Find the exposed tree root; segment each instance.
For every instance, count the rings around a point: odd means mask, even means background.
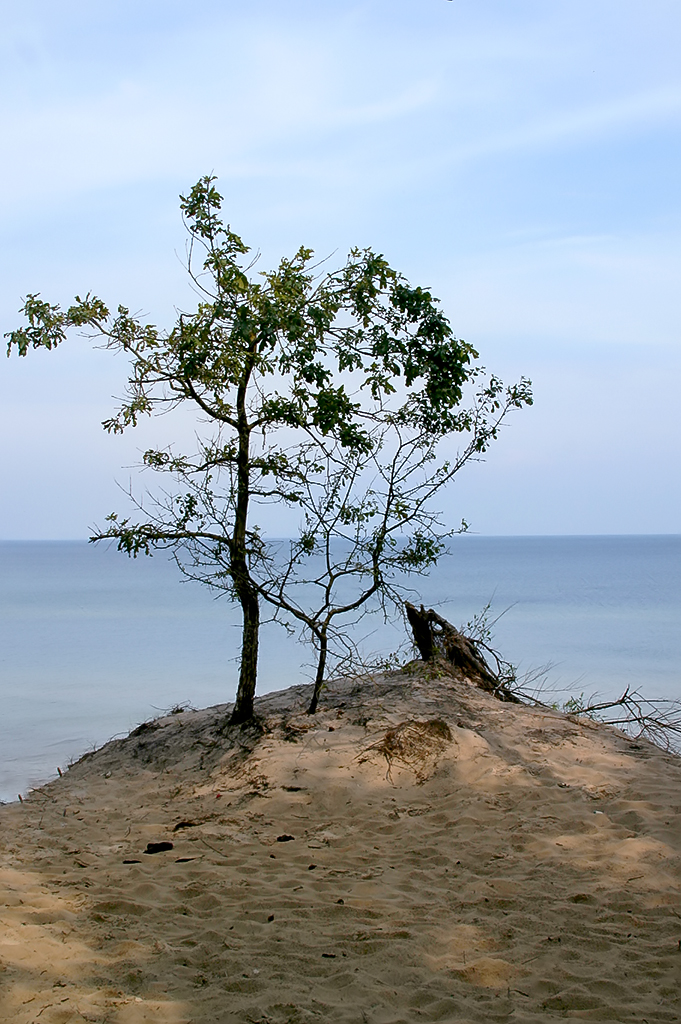
[[[405,601],[406,614],[412,630],[415,644],[424,662],[432,662],[442,659],[458,671],[478,687],[504,701],[516,703],[520,703],[519,697],[514,693],[506,679],[492,670],[475,642],[464,635],[445,619],[432,609],[426,610],[423,605],[419,609]]]

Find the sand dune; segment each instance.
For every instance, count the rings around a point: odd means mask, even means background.
[[[0,807],[0,1019],[18,1024],[236,1022],[255,1024],[542,1021],[569,1019],[651,1022],[681,1020],[681,760],[605,727],[570,720],[556,712],[501,704],[468,685],[414,668],[361,683],[346,680],[326,691],[321,712],[312,719],[303,713],[307,688],[294,688],[257,701],[264,730],[244,733],[224,728],[226,707],[170,715],[86,757],[20,805]]]

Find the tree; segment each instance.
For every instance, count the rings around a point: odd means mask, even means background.
[[[465,521],[459,531],[447,530],[432,502],[440,492],[469,461],[480,458],[496,435],[509,411],[531,401],[528,381],[506,389],[494,376],[480,385],[467,409],[458,411],[455,429],[464,433],[465,442],[451,458],[437,458],[444,442],[451,440],[452,422],[438,426],[410,415],[409,404],[384,397],[362,410],[371,445],[369,453],[348,453],[326,443],[317,473],[308,472],[300,493],[300,505],[303,516],[299,535],[269,563],[270,574],[261,576],[260,593],[275,608],[275,617],[296,620],[317,652],[315,682],[309,713],[316,710],[331,652],[337,662],[357,663],[357,651],[347,624],[348,616],[362,617],[368,609],[381,611],[388,619],[388,607],[401,614],[407,592],[406,581],[411,574],[425,575],[445,550],[448,537],[467,528]]]
[[[142,465],[171,477],[174,486],[148,501],[136,500],[133,517],[112,513],[92,540],[113,539],[131,556],[170,548],[184,573],[226,590],[241,606],[243,624],[239,684],[231,721],[236,725],[251,720],[256,683],[261,600],[267,600],[283,613],[299,605],[288,601],[293,580],[281,587],[282,574],[273,570],[275,553],[254,520],[258,507],[272,502],[302,509],[302,529],[291,551],[295,567],[319,553],[320,538],[344,537],[337,525],[354,524],[354,543],[370,567],[369,595],[385,592],[391,568],[432,564],[438,549],[426,501],[452,477],[451,465],[442,464],[417,495],[397,486],[404,452],[434,458],[434,443],[460,432],[468,435],[469,458],[485,450],[507,410],[531,402],[527,381],[505,391],[494,377],[482,389],[477,406],[462,411],[463,387],[481,374],[474,348],[457,337],[429,291],[412,286],[374,251],[354,249],[341,269],[325,273],[313,264],[313,251],[303,248],[272,271],[252,278],[247,246],[220,218],[222,198],[207,175],[180,201],[189,235],[187,269],[202,299],[193,313],[181,312],[169,331],[143,322],[122,305],[112,314],[103,301],[89,293],[65,310],[30,293],[22,308],[28,324],[8,334],[8,352],[57,347],[74,328],[129,357],[129,374],[125,397],[104,428],[117,434],[138,423],[139,418],[189,403],[209,427],[190,454],[179,452],[171,445],[145,452]],[[364,480],[366,466],[384,474],[382,456],[392,443],[382,524],[366,544],[362,537],[377,514],[376,488],[369,485],[360,496],[347,482]],[[303,619],[322,651],[333,618],[347,610],[343,604],[324,602],[326,620],[313,612]],[[396,551],[396,536],[411,526],[416,530],[407,544]],[[204,253],[197,270],[196,249]]]

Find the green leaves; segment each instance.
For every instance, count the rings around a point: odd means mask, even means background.
[[[10,334],[8,351],[15,345],[22,356],[32,347],[54,348],[64,340],[70,328],[86,328],[131,358],[127,394],[116,413],[103,422],[106,429],[117,433],[138,423],[139,417],[189,400],[210,419],[237,428],[236,397],[244,388],[249,414],[240,426],[257,431],[288,427],[340,443],[347,451],[371,452],[366,416],[392,416],[394,421],[439,435],[470,428],[471,420],[458,410],[465,384],[477,375],[475,349],[453,336],[451,326],[428,289],[413,287],[380,255],[369,249],[353,249],[343,268],[315,279],[312,250],[302,246],[293,257],[282,259],[277,268],[252,281],[240,261],[249,248],[221,219],[222,198],[211,175],[202,177],[180,201],[190,235],[188,270],[205,296],[193,313],[182,313],[168,333],[143,322],[121,304],[113,318],[102,302],[89,294],[64,311],[30,294],[23,308],[29,324]],[[204,247],[203,274],[195,276],[192,265],[194,243]],[[528,400],[522,383],[513,394],[518,406]],[[276,389],[266,381],[276,377]]]
[[[29,321],[28,326],[5,334],[4,337],[8,338],[7,355],[11,354],[12,348],[16,347],[20,356],[25,356],[30,348],[37,349],[42,347],[51,350],[65,340],[69,328],[74,327],[92,326],[99,330],[101,324],[109,318],[109,311],[103,302],[88,293],[84,300],[77,297],[74,305],[70,306],[67,312],[63,312],[58,304],[51,304],[40,299],[38,292],[28,295],[20,310]]]
[[[109,319],[109,310],[103,302],[88,292],[83,300],[77,295],[75,305],[70,306],[66,315],[68,326],[74,326],[78,327],[87,326],[97,329]]]
[[[213,185],[217,177],[210,175],[205,175],[191,189],[189,196],[180,196],[181,202],[180,207],[185,217],[191,235],[213,243],[219,238],[223,239],[222,251],[233,256],[246,254],[249,250],[240,238],[229,229],[225,229],[219,216],[223,198]]]
[[[429,535],[418,529],[398,551],[395,560],[396,564],[405,571],[423,570],[436,564],[439,557],[445,550],[445,544],[438,538]]]
[[[11,354],[12,348],[16,346],[20,356],[25,356],[31,347],[35,349],[42,347],[49,349],[54,348],[66,338],[67,316],[61,312],[59,305],[52,305],[41,300],[38,293],[28,295],[20,311],[24,313],[29,322],[29,326],[4,334],[9,340],[7,348],[7,356]]]

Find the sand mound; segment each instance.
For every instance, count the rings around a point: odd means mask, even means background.
[[[24,804],[0,808],[0,1019],[18,1024],[236,1022],[255,1024],[542,1021],[570,1018],[624,1022],[681,1021],[681,909],[679,904],[681,760],[605,727],[570,720],[557,713],[500,703],[467,685],[416,673],[383,675],[371,683],[342,682],[326,692],[318,716],[304,715],[308,688],[299,687],[258,700],[261,727],[242,732],[226,726],[228,707],[169,715],[82,759],[59,780],[33,793]]]

